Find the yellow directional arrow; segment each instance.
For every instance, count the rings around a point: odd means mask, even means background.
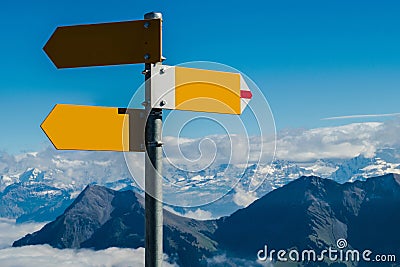
[[[130,110],[126,113],[120,114],[120,109],[116,108],[57,104],[42,124],[41,127],[55,147],[60,150],[90,150],[113,151],[144,151],[143,139],[145,115],[143,110]],[[135,124],[135,134],[129,135],[133,124]],[[129,115],[133,115],[133,121],[129,120]]]
[[[232,114],[241,114],[252,98],[252,93],[242,75],[238,73],[225,72],[163,65],[152,65],[151,90],[151,106],[155,108],[182,110],[201,112]]]

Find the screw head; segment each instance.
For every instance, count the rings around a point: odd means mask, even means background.
[[[150,27],[150,22],[146,21],[145,23],[144,21],[144,28],[146,28],[146,29]]]
[[[166,105],[168,103],[164,100],[162,100],[159,105],[161,106],[161,107]]]
[[[163,68],[160,69],[160,74],[164,74],[165,73],[165,69]]]
[[[147,13],[144,15],[144,19],[162,19],[162,13],[158,12],[149,12],[150,13]]]
[[[150,58],[150,54],[146,53],[144,56],[145,61],[146,60],[149,60]]]

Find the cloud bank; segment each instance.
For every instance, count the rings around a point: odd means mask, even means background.
[[[0,265],[3,267],[28,266],[55,267],[61,266],[66,267],[140,267],[144,267],[144,248],[133,249],[111,248],[104,250],[97,251],[82,249],[78,250],[66,249],[61,250],[53,248],[47,245],[36,245],[17,248],[8,248],[0,250]],[[169,263],[164,259],[163,266],[168,267],[173,267],[178,265]]]
[[[207,137],[207,140],[212,140],[214,145],[208,151],[205,145],[200,152],[199,144],[202,139],[185,139],[181,144],[181,148],[187,158],[199,158],[199,155],[204,155],[204,160],[211,159],[205,155],[216,155],[215,159],[219,164],[227,163],[240,164],[255,163],[259,160],[263,163],[268,163],[272,158],[300,162],[314,161],[320,159],[348,159],[359,155],[363,155],[367,157],[372,157],[379,148],[400,147],[400,119],[391,121],[381,122],[354,123],[341,126],[317,128],[313,129],[294,129],[281,131],[278,135],[275,143],[269,138],[261,138],[257,136],[251,136],[247,138],[239,136],[231,136],[231,141],[227,137],[213,136]],[[170,142],[176,144],[174,151],[172,148],[169,155],[172,162],[182,162],[178,147],[180,141],[173,137],[166,137]],[[207,165],[207,163],[202,163],[202,165]]]
[[[270,137],[251,136],[247,137],[237,135],[223,136],[215,135],[202,138],[180,138],[168,136],[164,137],[165,148],[164,167],[164,174],[167,180],[172,179],[179,171],[196,172],[203,170],[219,168],[221,164],[234,164],[243,166],[243,170],[250,164],[256,163],[269,164],[273,159],[286,160],[297,162],[310,162],[320,159],[348,159],[361,155],[372,158],[378,149],[385,148],[400,148],[400,119],[382,122],[355,123],[341,126],[310,129],[293,129],[281,131],[278,135],[276,142]],[[103,185],[121,179],[134,177],[143,188],[144,181],[144,153],[126,153],[124,158],[123,153],[107,152],[69,151],[59,151],[49,148],[43,151],[15,156],[0,152],[0,190],[4,189],[7,185],[18,180],[19,176],[28,169],[34,167],[44,172],[45,179],[52,182],[57,187],[68,187],[72,185],[77,192],[90,183],[97,183]]]
[[[72,249],[57,249],[47,245],[28,246],[16,248],[10,247],[13,242],[29,233],[39,230],[44,224],[33,223],[21,224],[15,224],[15,220],[0,218],[0,266],[5,267],[33,266],[50,267],[60,267],[58,266],[68,267],[144,267],[144,248],[133,249],[111,248],[104,250],[96,251],[85,249],[74,250]],[[163,266],[168,267],[174,267],[178,265],[168,263],[168,259],[166,255]]]
[[[212,213],[209,211],[203,210],[199,208],[194,211],[191,211],[191,210],[185,213],[183,216],[190,218],[191,218],[198,220],[208,220],[213,219]],[[182,216],[182,214],[177,214],[180,215]]]
[[[10,242],[4,242],[3,238],[6,237],[11,240],[17,239],[32,231],[39,229],[44,224],[15,224],[13,220],[0,218],[0,238],[3,246],[0,250],[0,266],[5,267],[35,266],[48,267],[57,267],[61,266],[66,267],[144,267],[145,248],[132,249],[124,248],[109,248],[104,250],[96,251],[85,249],[57,249],[47,245],[37,245],[14,248],[9,246]],[[219,255],[207,260],[209,266],[262,266],[255,262],[239,259],[226,257],[226,255]],[[163,267],[178,267],[177,264],[168,262],[168,257],[164,255]],[[201,217],[209,215],[199,209],[193,213],[194,217],[199,216]]]
[[[14,241],[24,236],[29,233],[31,233],[37,231],[42,228],[45,224],[46,223],[31,223],[19,224],[15,224],[15,220],[0,218],[0,249],[10,247]],[[1,263],[0,266],[2,266]]]
[[[378,149],[385,148],[396,148],[400,147],[400,120],[393,120],[385,122],[354,123],[342,126],[320,128],[308,130],[297,130],[282,132],[278,138],[276,155],[278,159],[283,159],[302,162],[320,159],[348,159],[359,155],[363,155],[367,157],[373,157]]]
[[[240,207],[247,207],[257,199],[258,199],[256,192],[251,192],[244,189],[240,186],[239,185],[235,187],[235,193],[233,197],[233,200],[236,205]]]

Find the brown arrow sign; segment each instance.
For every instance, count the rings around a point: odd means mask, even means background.
[[[160,62],[162,57],[161,34],[161,19],[153,19],[151,20],[144,20],[108,23],[58,27],[43,48],[47,55],[58,68],[68,68],[113,65],[143,63],[153,63]]]

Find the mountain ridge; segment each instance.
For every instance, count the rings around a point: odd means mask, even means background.
[[[13,247],[28,245],[47,244],[57,248],[91,248],[97,250],[115,246],[122,247],[136,248],[144,246],[144,214],[143,201],[138,194],[131,191],[116,191],[97,185],[88,185],[65,212],[54,221],[47,224],[39,231],[27,235],[23,238],[14,242]],[[213,226],[213,222],[199,222],[188,218],[184,218],[164,210],[164,231],[165,235],[164,244],[165,251],[170,255],[172,260],[177,254],[181,263],[186,264],[193,261],[193,256],[189,257],[180,251],[182,247],[196,256],[199,262],[204,260],[201,255],[211,255],[209,251],[216,251],[215,244],[204,232],[208,232]],[[104,243],[104,236],[108,236],[108,241]],[[193,243],[197,244],[196,248]]]
[[[378,253],[394,253],[400,257],[396,244],[400,243],[397,227],[400,223],[400,216],[395,213],[400,208],[400,175],[391,174],[362,181],[340,184],[334,181],[313,176],[300,178],[282,187],[271,192],[248,206],[218,220],[200,221],[179,216],[164,210],[164,250],[172,260],[183,266],[207,266],[209,260],[218,255],[225,254],[232,258],[249,260],[255,264],[257,251],[267,245],[277,250],[294,248],[319,250],[337,246],[336,241],[342,238],[347,239],[350,248],[370,249]],[[56,247],[68,247],[102,249],[113,246],[137,248],[144,245],[144,219],[143,198],[130,190],[121,192],[90,184],[85,190],[63,214],[40,230],[15,242],[12,246],[19,246],[46,243]],[[366,232],[370,233],[367,242],[365,236]],[[323,264],[306,266],[329,266]],[[100,206],[104,213],[98,211]],[[53,226],[57,231],[51,231]]]

